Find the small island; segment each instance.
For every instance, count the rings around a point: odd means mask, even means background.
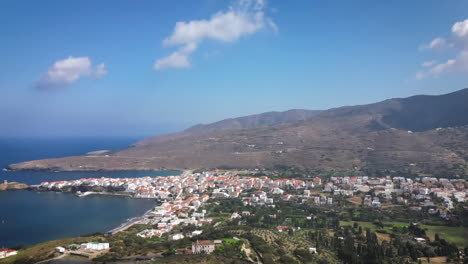
[[[29,185],[23,183],[13,182],[9,182],[6,180],[4,180],[3,183],[0,184],[0,191],[13,190],[20,190],[29,188]]]

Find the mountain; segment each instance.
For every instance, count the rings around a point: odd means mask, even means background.
[[[306,120],[317,115],[322,111],[318,110],[313,110],[293,109],[282,112],[271,112],[235,118],[231,118],[208,124],[199,124],[189,128],[179,133],[149,138],[139,142],[135,145],[142,145],[151,144],[162,140],[178,138],[180,137],[194,135],[233,129],[243,129],[260,127],[264,126],[268,126],[285,123],[291,123]]]
[[[227,119],[217,122],[205,125],[202,124],[196,125],[186,130],[186,132],[191,133],[197,134],[213,132],[224,130],[233,129],[240,129],[253,128],[265,126],[268,126],[285,123],[292,123],[306,120],[314,116],[318,115],[321,111],[317,110],[310,110],[295,109],[282,112],[270,112],[242,117],[237,118]]]
[[[380,116],[379,123],[387,128],[393,127],[398,129],[414,131],[420,132],[441,127],[454,127],[468,125],[468,88],[444,95],[433,96],[423,95],[419,95],[406,98],[389,99],[382,102],[367,105],[346,107],[337,108],[322,112],[322,116],[326,116],[331,118],[341,116],[351,116],[365,113]]]
[[[10,169],[55,169],[64,170],[125,169],[184,169],[224,167],[241,168],[270,168],[280,165],[321,170],[350,170],[356,168],[369,171],[378,170],[407,171],[440,175],[449,174],[466,174],[468,155],[468,96],[468,88],[450,94],[434,96],[417,96],[391,99],[373,104],[335,108],[323,111],[294,110],[283,112],[274,112],[220,121],[212,124],[195,126],[179,133],[151,138],[143,140],[126,149],[93,155],[36,161],[10,165]]]

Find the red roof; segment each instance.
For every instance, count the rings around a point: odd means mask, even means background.
[[[16,252],[16,250],[4,248],[2,248],[1,247],[0,252],[8,252],[6,253]]]
[[[192,244],[197,245],[213,245],[215,244],[211,241],[207,240],[202,240],[200,241],[196,240],[198,241]]]

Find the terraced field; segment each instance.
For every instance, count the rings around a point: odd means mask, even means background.
[[[468,228],[462,227],[436,226],[428,225],[421,225],[426,231],[427,236],[432,240],[434,239],[436,233],[438,233],[440,237],[450,242],[456,243],[460,247],[467,247],[468,245]],[[392,230],[393,226],[397,227],[401,227],[408,226],[408,223],[398,222],[389,222],[384,224],[384,230],[390,233]],[[372,223],[368,222],[356,221],[362,228],[368,228],[373,231],[379,230],[383,228],[378,227]],[[352,221],[340,221],[340,226],[351,226],[356,222]],[[387,234],[377,233],[379,240],[386,240],[390,238]]]

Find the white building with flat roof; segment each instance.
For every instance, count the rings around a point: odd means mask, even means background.
[[[81,248],[87,250],[98,250],[98,251],[102,250],[109,249],[109,243],[91,242],[87,242],[89,243],[85,243],[81,244]]]

